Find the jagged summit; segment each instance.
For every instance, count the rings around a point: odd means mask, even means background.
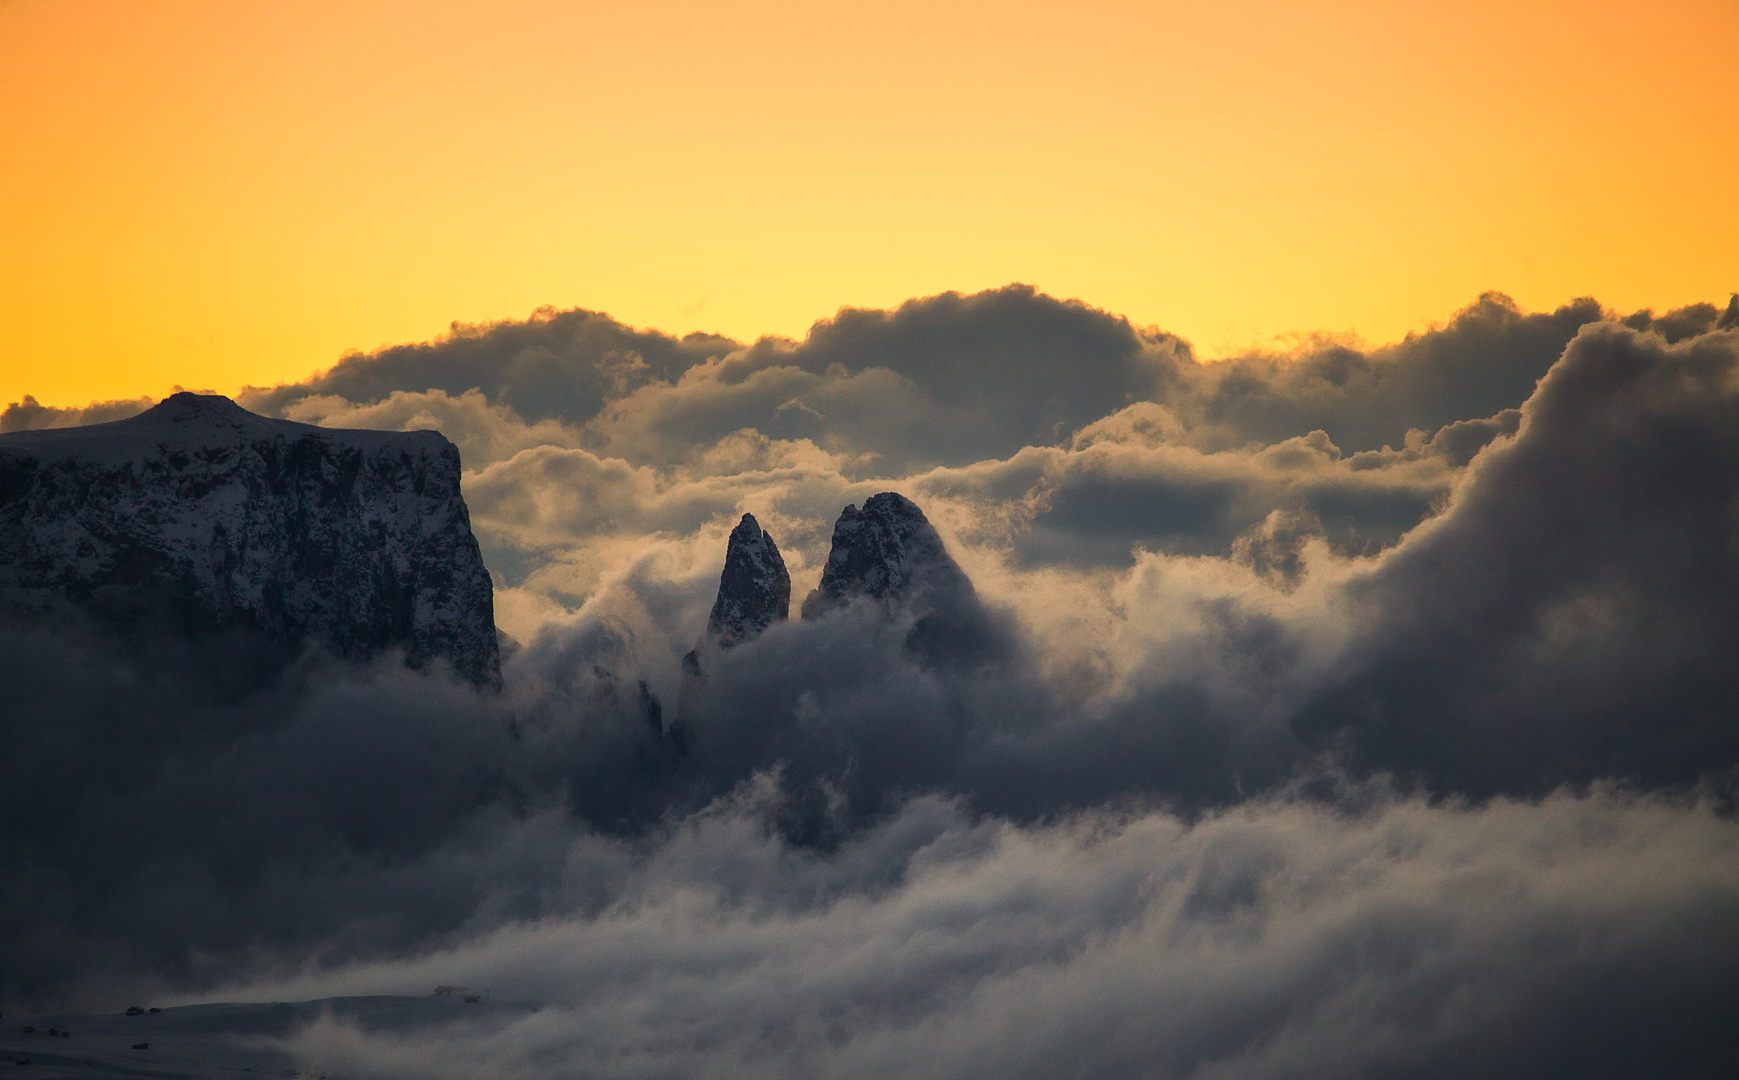
[[[976,597],[970,581],[946,550],[941,538],[917,505],[896,492],[883,492],[868,499],[861,508],[846,506],[835,524],[830,552],[819,587],[804,600],[802,618],[811,619],[856,598],[871,598],[890,601],[914,599],[923,593],[932,604]]]
[[[814,620],[855,601],[873,601],[891,615],[902,613],[914,619],[906,644],[930,663],[945,666],[982,664],[1008,654],[1010,638],[985,609],[968,577],[948,552],[939,534],[917,505],[896,492],[885,492],[870,497],[860,509],[847,505],[836,523],[829,557],[819,586],[803,601],[802,619]]]
[[[707,634],[724,648],[757,637],[773,622],[787,620],[790,600],[790,579],[781,555],[771,535],[764,532],[752,514],[745,513],[730,535],[717,597],[707,625]]]
[[[442,657],[474,682],[499,682],[499,659],[490,582],[461,496],[459,451],[439,433],[329,429],[255,415],[225,397],[182,392],[136,416],[107,424],[0,434],[0,615],[30,618],[71,610],[146,632],[247,633],[292,651],[310,641],[343,658],[364,659],[389,648],[402,648],[413,664]]]
[[[685,751],[689,718],[704,692],[705,678],[703,656],[758,638],[774,621],[786,621],[789,612],[790,578],[773,536],[764,532],[752,514],[745,513],[730,535],[718,593],[702,638],[682,659],[683,678],[679,694],[677,716],[663,735],[679,755]]]

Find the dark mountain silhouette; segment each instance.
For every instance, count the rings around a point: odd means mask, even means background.
[[[461,493],[459,451],[439,433],[327,429],[257,416],[222,396],[179,393],[140,415],[106,424],[0,435],[0,612],[28,619],[95,616],[102,625],[144,637],[168,630],[215,639],[252,639],[289,656],[311,642],[344,659],[364,660],[388,649],[402,649],[413,666],[440,659],[477,684],[497,684],[500,677],[492,589]]]

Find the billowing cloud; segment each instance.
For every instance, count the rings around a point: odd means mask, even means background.
[[[102,423],[126,418],[143,411],[155,403],[151,398],[119,399],[92,403],[83,407],[65,408],[41,405],[32,395],[24,395],[20,401],[9,404],[0,414],[0,432],[21,431]]]
[[[1588,300],[1540,315],[1487,295],[1442,327],[1377,350],[1310,340],[1291,353],[1198,363],[1185,343],[1098,310],[1013,288],[839,314],[798,342],[665,338],[587,312],[550,313],[347,360],[308,384],[253,393],[251,403],[311,423],[443,430],[463,449],[470,516],[496,581],[498,621],[514,638],[499,695],[388,662],[361,668],[311,654],[277,674],[252,665],[247,640],[122,643],[76,627],[0,627],[0,857],[0,978],[10,999],[108,1005],[140,992],[284,998],[475,985],[546,1006],[500,1027],[397,1034],[323,1022],[291,1038],[305,1062],[358,1075],[1186,1075],[1542,1073],[1711,1075],[1724,1053],[1719,1019],[1739,1006],[1739,893],[1730,782],[1739,763],[1739,326],[1710,304],[1617,320]],[[780,624],[683,674],[717,589],[727,532],[748,511],[778,540],[798,600],[817,583],[839,508],[893,489],[920,503],[983,600],[997,647],[951,663],[909,645],[915,612],[861,605]]]
[[[437,429],[459,447],[463,460],[472,470],[511,457],[520,450],[538,447],[572,447],[580,445],[579,433],[551,417],[533,423],[523,420],[509,404],[492,404],[479,389],[473,388],[455,396],[439,388],[415,393],[396,389],[382,401],[358,405],[336,395],[312,395],[296,399],[283,410],[284,419],[330,427],[404,431]]]
[[[1583,299],[1549,314],[1526,314],[1500,294],[1487,294],[1443,326],[1370,351],[1337,339],[1307,339],[1290,351],[1255,354],[1203,365],[1183,341],[1078,302],[1060,302],[1022,285],[966,296],[951,293],[909,302],[892,311],[849,309],[816,324],[801,342],[769,337],[749,346],[698,334],[681,340],[631,329],[592,311],[541,312],[528,321],[456,328],[442,341],[353,355],[306,383],[248,391],[241,400],[251,408],[281,416],[303,398],[335,398],[361,407],[387,401],[394,392],[462,394],[473,389],[531,422],[553,419],[593,430],[593,446],[642,463],[664,464],[745,426],[774,438],[810,438],[831,451],[880,455],[883,470],[1007,457],[1027,446],[1061,445],[1083,428],[1138,400],[1161,403],[1185,421],[1189,440],[1207,450],[1280,441],[1321,429],[1347,453],[1403,445],[1411,429],[1426,432],[1519,406],[1580,326],[1607,316],[1596,302]],[[1714,328],[1714,307],[1702,304],[1657,317],[1639,312],[1630,322],[1675,333]]]
[[[1602,773],[1684,781],[1715,762],[1739,762],[1739,733],[1730,710],[1739,697],[1739,625],[1734,619],[1739,589],[1739,335],[1720,332],[1668,347],[1660,338],[1606,325],[1583,330],[1522,410],[1520,431],[1477,457],[1450,508],[1383,557],[1352,593],[1371,615],[1347,669],[1307,712],[1306,726],[1358,733],[1356,742],[1390,766],[1439,771],[1461,785],[1510,788]]]
[[[307,396],[335,397],[360,406],[384,401],[396,390],[419,393],[436,389],[455,397],[477,388],[493,403],[505,405],[533,423],[549,419],[582,420],[596,413],[606,399],[655,379],[673,379],[697,361],[737,348],[736,343],[715,336],[696,334],[679,339],[653,331],[636,331],[599,312],[541,309],[527,320],[478,325],[453,324],[450,333],[434,343],[385,347],[369,354],[352,353],[326,372],[300,384],[246,390],[238,399],[252,410],[277,415]]]
[[[829,501],[844,483],[899,480],[940,466],[963,474],[936,478],[934,492],[1027,484],[1000,507],[1005,518],[1030,518],[1021,558],[1125,565],[1133,549],[1221,554],[1273,513],[1318,523],[1340,551],[1375,552],[1418,522],[1447,491],[1449,472],[1513,423],[1518,408],[1579,327],[1605,314],[1593,301],[1579,301],[1548,315],[1525,314],[1504,296],[1488,294],[1445,325],[1373,351],[1330,340],[1307,340],[1293,351],[1198,364],[1187,343],[1077,302],[1060,302],[1020,285],[970,296],[947,294],[906,303],[894,311],[843,310],[798,341],[767,338],[747,347],[716,337],[675,338],[632,330],[590,311],[544,312],[525,322],[459,328],[439,342],[354,355],[308,383],[247,392],[244,404],[290,418],[348,426],[439,427],[459,444],[469,469],[484,470],[522,449],[559,446],[675,476],[717,471],[720,450],[749,438],[814,447],[835,458]],[[1298,453],[1339,456],[1340,466],[1312,471],[1281,447],[1291,439]],[[1653,321],[1708,329],[1699,309],[1687,308]],[[519,566],[520,556],[501,549],[494,561]],[[802,528],[825,539],[826,520]],[[1427,448],[1436,468],[1417,463]]]
[[[1331,338],[1308,340],[1291,352],[1249,355],[1209,366],[1193,401],[1199,437],[1270,442],[1316,429],[1324,430],[1336,444],[1351,452],[1403,445],[1410,430],[1433,432],[1447,424],[1489,416],[1521,404],[1581,327],[1606,316],[1597,302],[1584,298],[1548,314],[1524,314],[1504,295],[1488,292],[1445,325],[1370,351]]]
[[[683,824],[646,858],[591,842],[574,854],[615,880],[612,901],[597,911],[512,924],[414,961],[370,964],[254,989],[287,999],[336,993],[421,993],[442,982],[552,1004],[528,1016],[481,1029],[407,1035],[321,1022],[291,1040],[302,1059],[339,1074],[394,1076],[540,1076],[558,1066],[600,1076],[1127,1076],[1464,1075],[1470,1060],[1493,1077],[1547,1073],[1715,1075],[1726,1055],[1721,1010],[1733,1002],[1732,964],[1739,959],[1739,827],[1702,806],[1604,792],[1525,803],[1433,807],[1372,792],[1357,812],[1285,800],[1257,802],[1189,824],[1162,813],[1098,813],[1031,830],[965,816],[948,803],[919,799],[832,858],[787,848],[758,824],[752,787],[737,800]]]
[[[1009,459],[929,473],[918,482],[925,492],[974,500],[1003,511],[994,520],[1007,522],[1007,541],[1025,562],[1061,562],[1078,566],[1127,565],[1134,549],[1196,554],[1225,554],[1238,539],[1277,514],[1308,520],[1341,551],[1374,552],[1393,543],[1447,497],[1461,463],[1456,442],[1466,424],[1436,440],[1418,438],[1398,451],[1387,449],[1346,456],[1321,430],[1268,445],[1206,452],[1172,435],[1172,419],[1160,406],[1142,402],[1081,430],[1067,447],[1028,447]],[[1478,429],[1489,438],[1506,426],[1502,416]]]

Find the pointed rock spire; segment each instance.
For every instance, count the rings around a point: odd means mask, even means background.
[[[819,587],[804,600],[801,617],[811,620],[853,599],[870,598],[891,602],[923,599],[929,607],[943,607],[978,602],[970,580],[946,550],[941,538],[918,506],[898,493],[886,492],[872,496],[861,508],[846,506],[835,525],[830,553]]]
[[[730,535],[719,591],[707,625],[707,634],[723,648],[758,637],[772,622],[787,620],[790,600],[790,578],[774,539],[762,530],[753,515],[745,513]]]

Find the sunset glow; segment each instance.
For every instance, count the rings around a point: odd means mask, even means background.
[[[1082,4],[157,3],[21,0],[0,7],[0,305],[0,403],[28,394],[53,404],[300,379],[350,350],[436,337],[452,323],[520,318],[541,305],[588,308],[661,331],[796,335],[844,305],[886,307],[912,296],[1025,282],[1185,336],[1210,357],[1297,332],[1351,332],[1381,342],[1441,320],[1489,288],[1538,310],[1587,294],[1618,310],[1721,301],[1739,282],[1732,103],[1739,101],[1739,8],[1730,3]]]
[[[674,0],[0,0],[0,1008],[0,1064],[81,1080],[243,1075],[402,1080],[825,1080],[1730,1078],[1739,994],[1739,2],[930,0],[835,4]]]

